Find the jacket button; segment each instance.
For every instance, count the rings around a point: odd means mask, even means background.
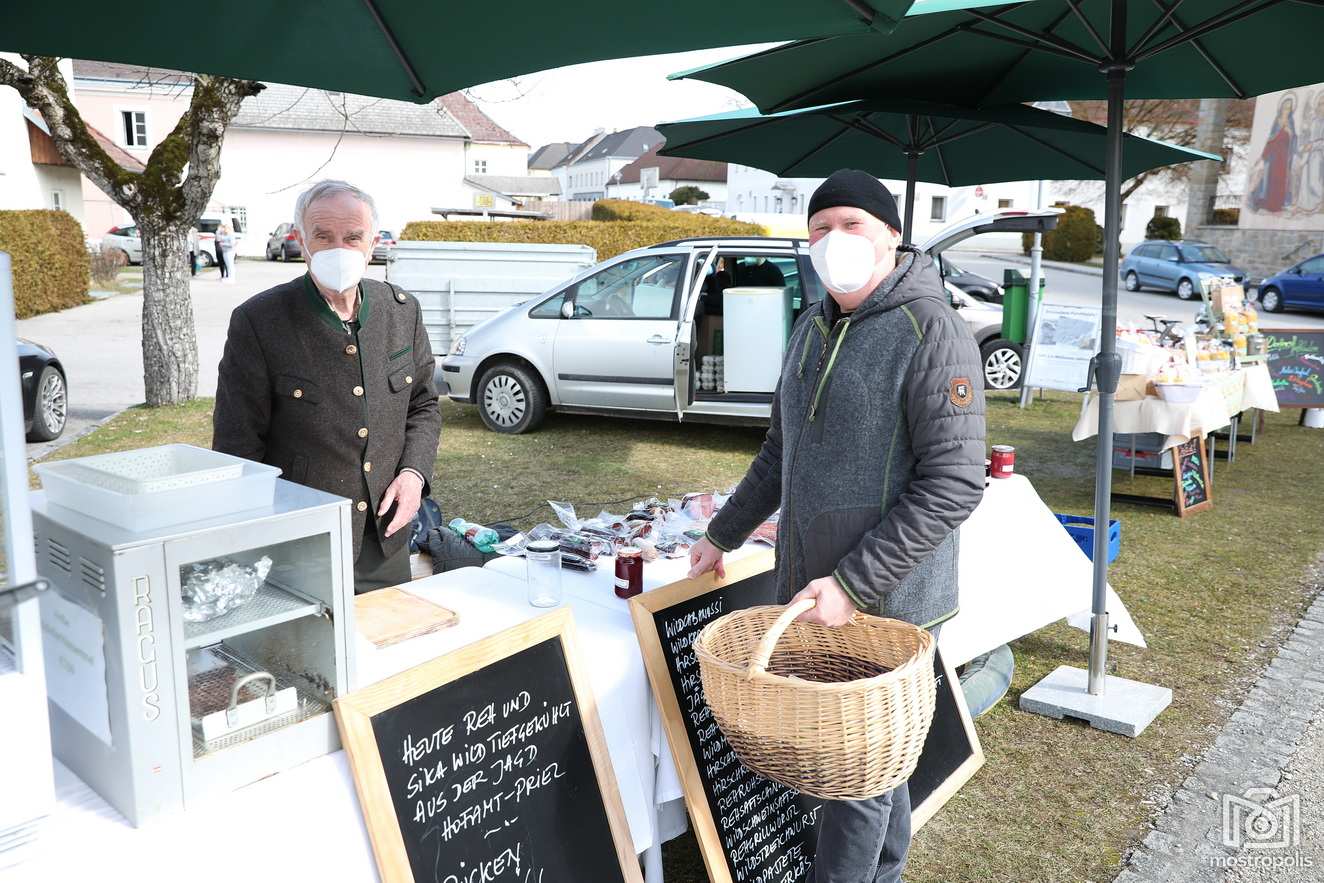
[[[297,388],[293,390],[292,395],[295,398],[301,398],[304,394],[302,388]]]
[[[368,429],[365,427],[363,427],[358,430],[357,434],[359,438],[366,438],[368,435]]]
[[[405,303],[406,297],[403,292],[398,291],[394,294],[396,299],[399,303]]]
[[[413,379],[412,376],[406,375],[405,380],[406,384],[411,384]]]
[[[349,344],[345,349],[345,353],[352,356],[356,354],[358,350],[357,346],[354,344]]]
[[[364,501],[359,501],[356,505],[357,511],[362,512],[366,511],[367,507],[367,503]]]
[[[363,467],[363,471],[366,473],[371,472],[372,465],[371,462],[364,462]]]
[[[363,396],[364,392],[364,388],[361,386],[355,386],[353,389],[353,394],[357,397]]]

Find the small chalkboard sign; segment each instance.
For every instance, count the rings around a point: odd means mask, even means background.
[[[1208,471],[1203,438],[1197,436],[1174,448],[1173,466],[1175,483],[1174,495],[1178,515],[1182,517],[1212,506],[1212,498],[1208,478]]]
[[[1285,408],[1313,408],[1324,407],[1324,329],[1272,329],[1264,332],[1267,350],[1266,363],[1279,406]]]
[[[805,880],[812,865],[823,802],[750,772],[737,758],[717,726],[704,699],[692,642],[705,625],[726,613],[753,606],[777,603],[772,553],[762,553],[729,563],[723,581],[709,575],[649,591],[631,600],[631,608],[646,667],[681,780],[690,817],[711,883],[741,883],[762,880],[796,883]],[[935,662],[940,679],[935,716],[919,764],[911,779],[912,830],[918,830],[982,765],[984,758],[957,680],[938,657]]]
[[[569,611],[561,609],[435,659],[335,701],[335,712],[381,877],[387,883],[507,880],[522,883],[580,880],[643,883],[593,698],[579,669]]]

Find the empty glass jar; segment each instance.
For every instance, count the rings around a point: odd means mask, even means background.
[[[527,574],[528,600],[531,605],[537,607],[553,607],[562,603],[561,557],[559,543],[549,540],[537,540],[527,544],[525,551]]]

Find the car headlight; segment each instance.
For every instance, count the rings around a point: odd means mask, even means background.
[[[461,336],[453,343],[450,355],[460,356],[464,354],[467,346],[467,340],[465,336]]]

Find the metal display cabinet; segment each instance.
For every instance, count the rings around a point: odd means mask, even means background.
[[[49,502],[41,491],[31,494],[39,571],[51,581],[57,605],[73,604],[99,621],[104,643],[98,648],[94,628],[57,638],[70,648],[71,665],[88,665],[94,677],[104,669],[104,688],[49,691],[54,754],[136,825],[186,807],[204,795],[233,789],[340,748],[330,702],[354,684],[351,517],[348,500],[279,480],[271,506],[136,534]],[[181,570],[194,563],[219,559],[250,565],[265,555],[273,562],[253,601],[206,622],[185,622]],[[204,739],[197,722],[203,711],[226,707],[233,683],[246,671],[269,673],[275,684],[266,695],[293,687],[296,708],[210,741]]]

